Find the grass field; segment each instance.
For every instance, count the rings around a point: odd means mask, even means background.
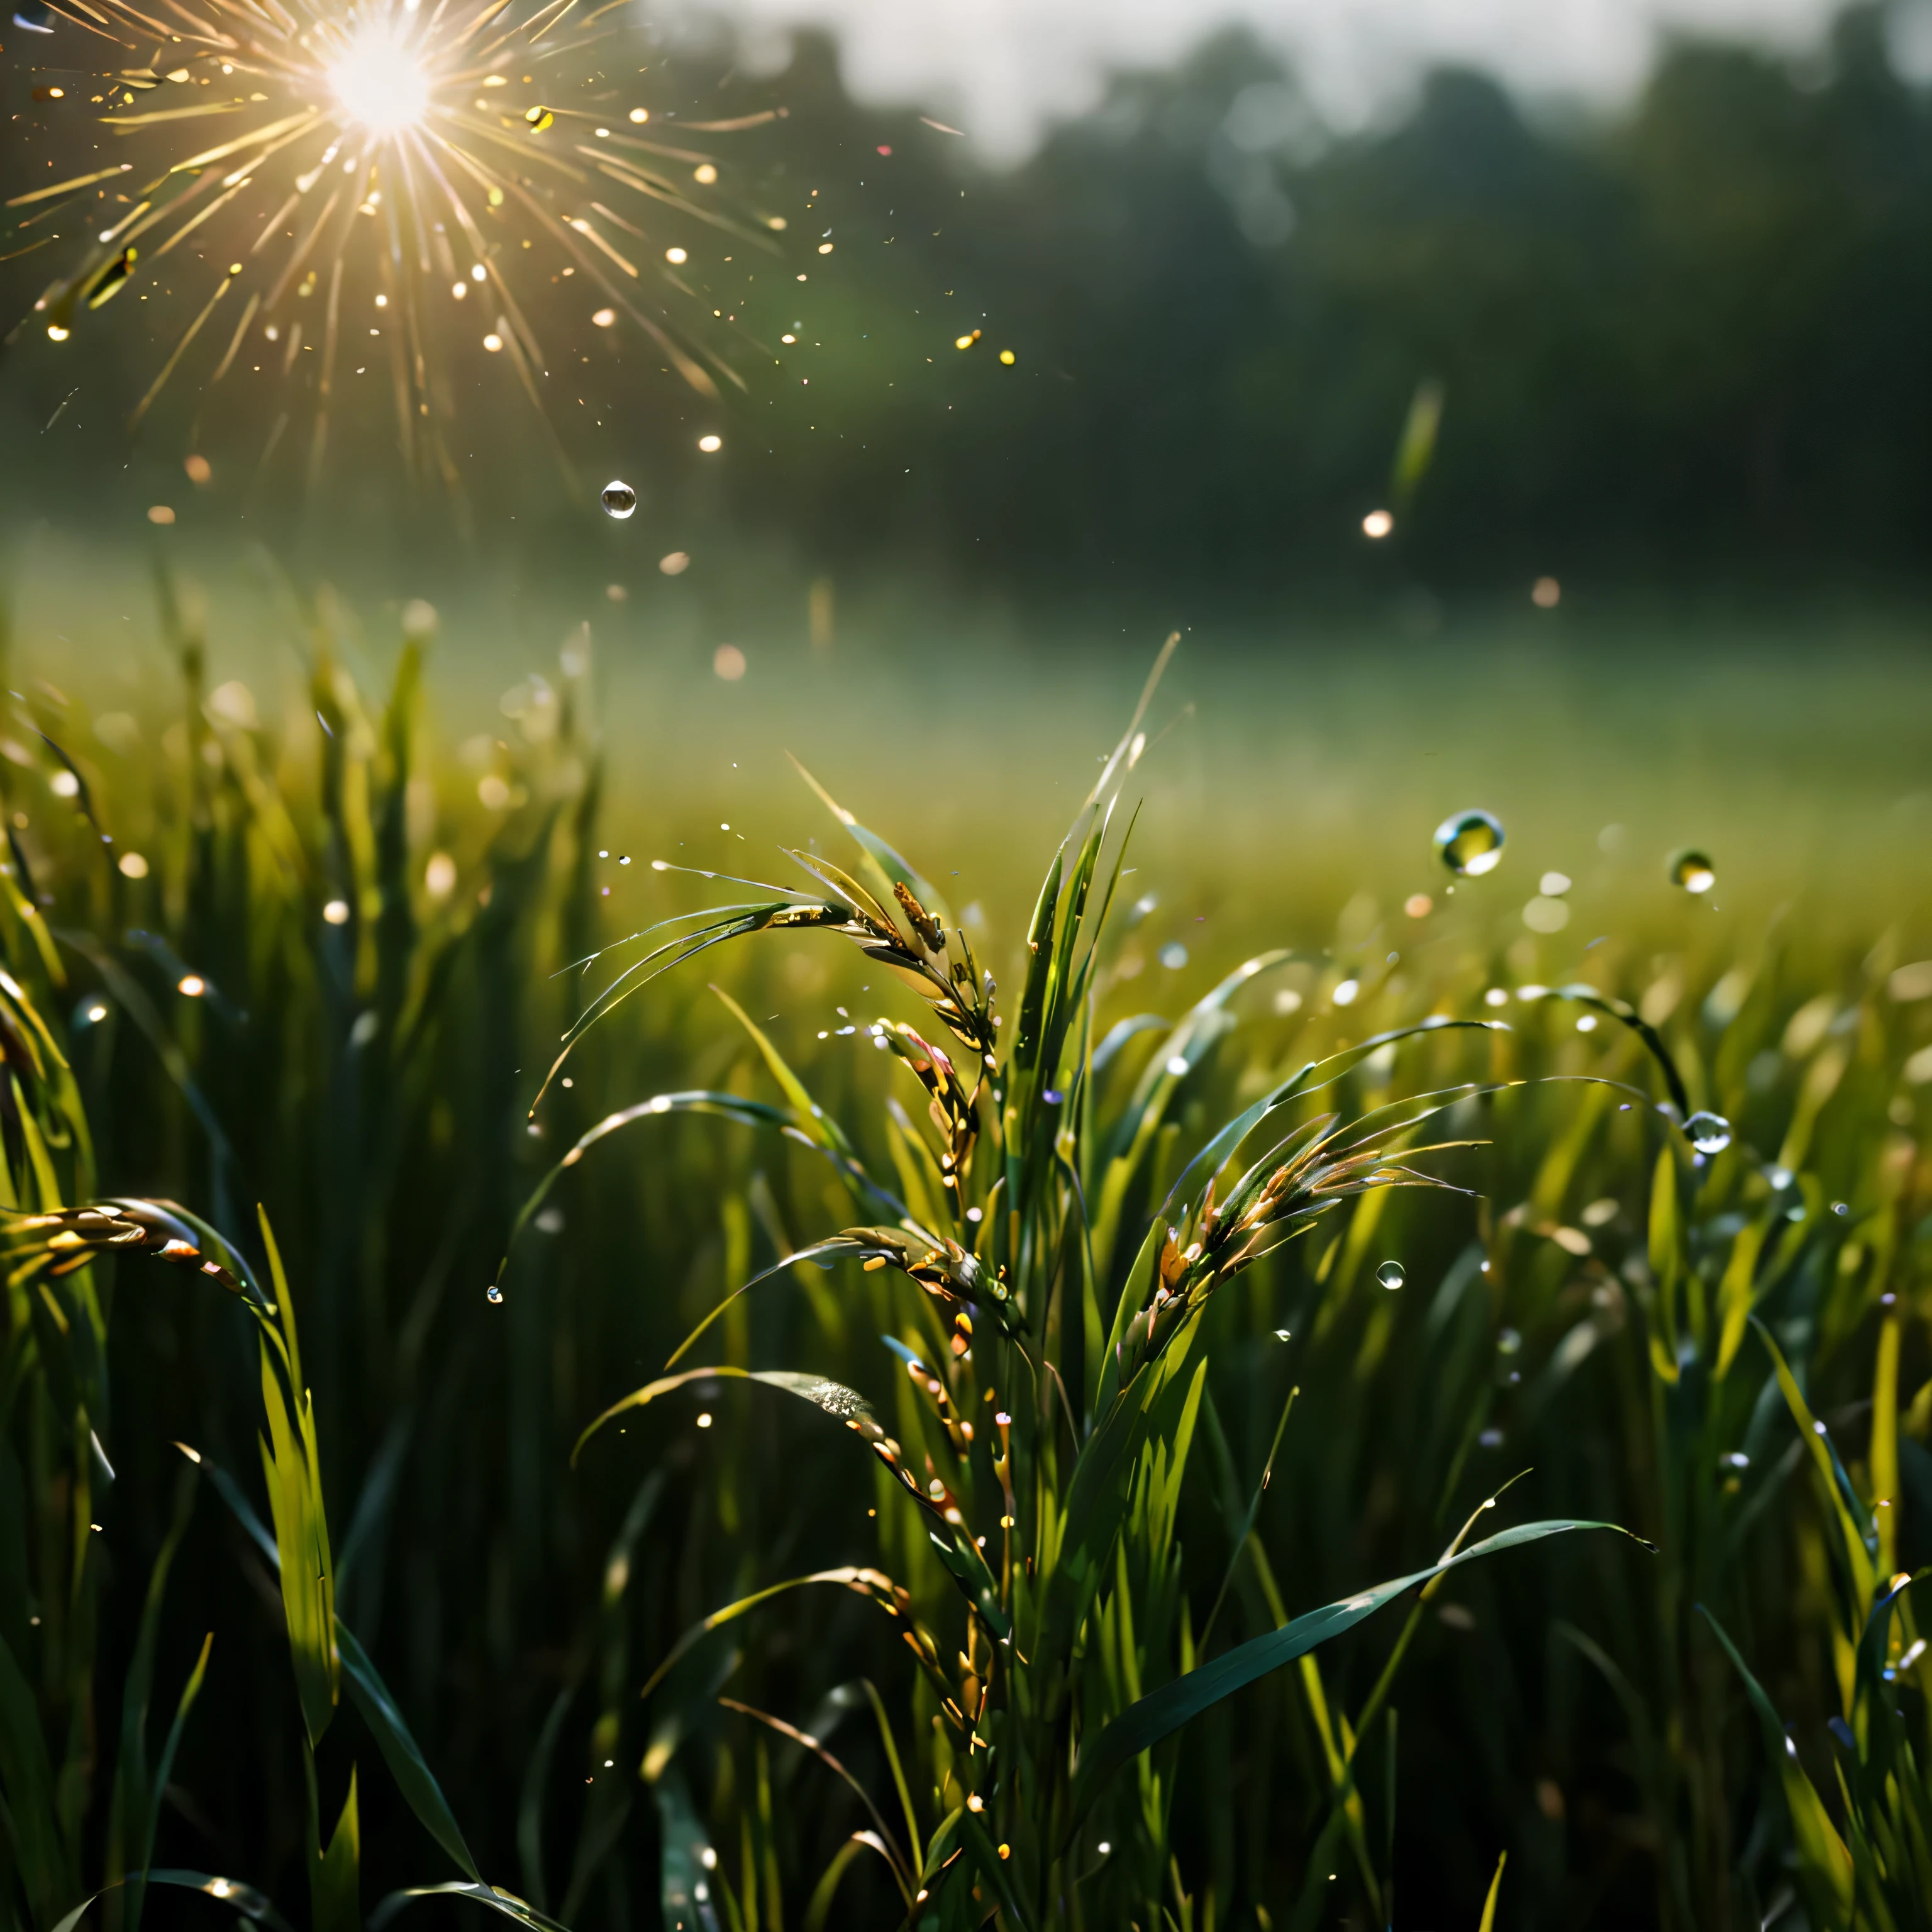
[[[162,608],[134,568],[80,572],[56,551],[20,574],[0,788],[14,831],[5,901],[9,1410],[0,1487],[0,1748],[15,1920],[48,1932],[100,1887],[109,1925],[211,1908],[119,1880],[152,1864],[243,1908],[344,1932],[419,1885],[494,1886],[460,1906],[567,1924],[1315,1927],[1534,1927],[1923,1926],[1932,1886],[1931,1676],[1902,1574],[1932,1558],[1931,949],[1924,664],[1872,620],[1457,611],[1426,636],[1308,620],[1192,635],[1111,766],[1159,640],[855,591],[814,650],[800,588],[679,580],[436,598],[442,616],[220,590]],[[641,949],[562,969],[660,920],[770,895],[651,869],[652,860],[782,883],[815,917],[707,950],[595,1020],[530,1118],[560,1037]],[[1520,1524],[1614,1523],[1498,1551],[1381,1602],[1364,1593],[1432,1565],[1474,1516],[1473,1540]],[[1480,804],[1508,828],[1496,870],[1456,881],[1430,848],[1444,813]],[[846,1229],[846,1244],[734,1299],[659,1390],[578,1441],[742,1282]],[[1093,896],[1036,902],[1062,836],[1094,830]],[[1210,1203],[1195,1154],[1263,1105]],[[100,1196],[172,1200],[194,1220],[64,1214]],[[1287,1244],[1252,1258],[1228,1231],[1264,1198]],[[860,843],[785,760],[788,752],[894,851]],[[1668,856],[1708,852],[1708,892],[1672,886]],[[711,1613],[808,1575],[826,1577],[699,1630]],[[1096,780],[1120,801],[1109,826],[1080,818]]]

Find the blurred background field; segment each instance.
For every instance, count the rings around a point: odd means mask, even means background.
[[[621,1010],[576,1054],[531,1131],[542,1070],[610,970],[563,970],[601,945],[708,901],[650,861],[778,878],[843,838],[796,760],[946,894],[1011,1011],[1039,881],[1172,627],[1131,798],[1144,802],[1096,1000],[1094,1037],[1134,1016],[1174,1022],[1264,949],[1294,951],[1232,1005],[1137,1169],[1111,1297],[1164,1184],[1204,1136],[1310,1055],[1434,1014],[1508,1022],[1379,1054],[1340,1090],[1350,1112],[1460,1079],[1600,1075],[1666,1097],[1635,1035],[1586,1006],[1522,992],[1580,981],[1633,1004],[1730,1144],[1693,1162],[1601,1088],[1539,1084],[1454,1116],[1486,1146],[1432,1159],[1471,1192],[1370,1198],[1216,1304],[1204,1421],[1182,1494],[1180,1573],[1196,1630],[1226,1576],[1220,1646],[1432,1558],[1498,1482],[1533,1472],[1504,1499],[1514,1516],[1596,1516],[1660,1546],[1562,1540],[1456,1579],[1397,1682],[1397,1741],[1364,1737],[1360,1832],[1345,1842],[1328,1712],[1356,1712],[1390,1652],[1372,1625],[1183,1734],[1178,1797],[1157,1830],[1123,1799],[1068,1923],[1298,1928],[1474,1924],[1506,1850],[1497,1925],[1837,1927],[1795,1838],[1786,1761],[1768,1750],[1700,1601],[1758,1676],[1834,1828],[1859,1841],[1859,1925],[1924,1925],[1923,1771],[1870,1780],[1885,1730],[1855,1667],[1858,1562],[1754,1333],[1754,1309],[1790,1358],[1845,1472],[1853,1542],[1884,1567],[1932,1559],[1932,99],[1924,8],[1747,16],[1598,86],[1540,85],[1501,14],[1466,58],[1416,28],[1407,66],[1351,108],[1290,34],[1213,32],[1044,126],[933,96],[882,95],[882,54],[622,14],[580,111],[784,119],[716,137],[730,212],[784,208],[780,254],[673,211],[650,241],[686,253],[665,326],[705,335],[718,394],[538,267],[527,309],[555,363],[547,429],[476,312],[443,306],[451,419],[472,434],[446,478],[397,451],[388,397],[213,362],[124,422],[193,313],[192,248],[58,342],[34,326],[39,230],[0,261],[9,1204],[164,1196],[214,1222],[261,1273],[259,1201],[272,1217],[314,1387],[339,1606],[379,1666],[487,1876],[579,1930],[691,1922],[730,1932],[900,1922],[884,1865],[821,1876],[866,1822],[856,1798],[796,1745],[716,1702],[721,1689],[827,1741],[898,1829],[892,1760],[859,1684],[875,1679],[929,1834],[950,1788],[930,1693],[848,1594],[806,1592],[705,1648],[647,1704],[637,1691],[698,1617],[782,1576],[881,1562],[950,1646],[968,1642],[952,1586],[820,1419],[724,1384],[580,1433],[732,1286],[850,1216],[821,1162],[719,1119],[641,1118],[598,1142],[514,1237],[518,1210],[578,1136],[614,1108],[702,1088],[776,1100],[715,979],[886,1172],[887,1058],[844,1030],[911,1010],[830,939],[767,935],[706,957]],[[334,1931],[454,1868],[345,1702],[311,1761],[290,1680],[283,1598],[207,1477],[178,1491],[174,1441],[231,1472],[259,1508],[260,1379],[244,1317],[218,1291],[128,1256],[40,1306],[9,1288],[0,1631],[23,1679],[3,1712],[0,1786],[24,1818],[38,1726],[49,1787],[42,1840],[8,1838],[8,1922],[53,1932],[154,1821],[154,1862],[259,1886],[296,1922]],[[849,1265],[760,1293],[716,1330],[713,1361],[836,1376],[921,1440],[902,1372],[878,1336],[914,1334],[920,1298]],[[35,94],[2,28],[9,184],[79,170],[93,124]],[[1908,1595],[1874,1666],[1924,1766],[1929,1665]],[[355,1765],[360,1892],[330,1922],[310,1866]],[[1169,1049],[1165,1028],[1124,1035],[1096,1078],[1095,1142]],[[1431,835],[1470,806],[1507,828],[1502,862],[1454,879]],[[146,1789],[162,1719],[215,1634],[172,1772]],[[107,1922],[199,1920],[206,1901],[109,1893]],[[1242,1513],[1291,1384],[1304,1391],[1245,1545]],[[76,1088],[70,1105],[24,1012],[43,1018]],[[1672,882],[1674,853],[1709,856],[1702,892]],[[713,1899],[693,1910],[688,1861],[708,1848]]]

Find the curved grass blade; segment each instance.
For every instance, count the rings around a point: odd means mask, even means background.
[[[1198,1654],[1206,1650],[1220,1612],[1253,1532],[1264,1496],[1266,1492],[1292,1408],[1301,1391],[1298,1385],[1291,1388],[1283,1407],[1259,1478],[1237,1534],[1233,1537],[1231,1555],[1221,1584],[1195,1647]]]
[[[291,1928],[266,1894],[252,1886],[226,1877],[178,1868],[151,1870],[145,1874],[148,1884],[162,1884],[203,1893],[253,1923],[268,1926],[272,1932],[291,1932]],[[85,1914],[93,1904],[127,1880],[104,1888],[81,1901],[52,1927],[52,1932],[75,1932]]]
[[[1606,994],[1585,983],[1571,983],[1546,990],[1541,997],[1570,999],[1618,1021],[1637,1036],[1661,1072],[1677,1112],[1679,1125],[1689,1118],[1691,1111],[1687,1089],[1673,1058],[1658,1030],[1626,1002]]]
[[[754,1371],[727,1365],[694,1368],[664,1377],[632,1392],[603,1412],[581,1433],[572,1450],[572,1463],[574,1467],[589,1438],[617,1414],[645,1406],[662,1396],[695,1382],[721,1378],[758,1382],[797,1396],[873,1440],[884,1436],[868,1402],[850,1388],[822,1377],[794,1371]]]
[[[1849,1932],[1852,1917],[1854,1876],[1852,1858],[1798,1759],[1778,1712],[1724,1628],[1706,1605],[1697,1606],[1741,1676],[1760,1723],[1766,1750],[1775,1768],[1790,1820],[1797,1865],[1797,1882],[1814,1923],[1831,1932]]]
[[[1181,639],[1178,630],[1168,633],[1145,682],[1132,716],[1087,798],[1082,812],[1100,806],[1114,796],[1126,773],[1136,765],[1146,743],[1140,729],[1159,683]],[[1072,842],[1072,832],[1066,842]]]
[[[590,1028],[624,1000],[672,968],[728,940],[780,926],[840,926],[852,916],[845,906],[802,901],[794,894],[772,901],[753,904],[707,909],[710,922],[664,943],[634,963],[598,994],[563,1035],[561,1049],[547,1072],[530,1106],[530,1115],[533,1116],[574,1048]]]
[[[1320,1090],[1346,1074],[1384,1046],[1418,1036],[1452,1030],[1508,1030],[1504,1022],[1483,1020],[1457,1020],[1435,1016],[1420,1024],[1384,1032],[1322,1060],[1309,1062],[1295,1074],[1256,1101],[1216,1133],[1187,1163],[1170,1188],[1161,1210],[1162,1218],[1174,1219],[1174,1204],[1186,1198],[1191,1182],[1201,1170],[1218,1171],[1263,1119],[1293,1100]]]
[[[714,983],[710,988],[750,1036],[795,1112],[799,1128],[834,1158],[844,1172],[863,1174],[862,1165],[839,1124],[817,1103],[805,1085],[764,1033],[728,992]],[[868,1187],[875,1194],[881,1192],[867,1182]]]
[[[1501,1886],[1507,1861],[1508,1853],[1506,1849],[1499,1856],[1498,1864],[1487,1893],[1478,1932],[1493,1932]]]
[[[478,1888],[489,1892],[440,1786],[383,1680],[360,1645],[338,1618],[335,1623],[335,1635],[343,1677],[358,1711],[373,1735],[398,1784],[416,1816]],[[524,1913],[530,1910],[517,1901]]]
[[[904,1856],[892,1839],[889,1828],[869,1795],[849,1770],[820,1740],[770,1714],[730,1697],[720,1696],[715,1700],[720,1706],[747,1716],[802,1748],[832,1770],[860,1798],[877,1829],[880,1841],[884,1845],[903,1899],[909,1909],[913,1903],[910,1869]]]
[[[846,828],[865,855],[860,863],[872,876],[881,905],[894,900],[894,886],[903,884],[944,926],[955,923],[942,895],[886,842],[859,822],[853,814],[838,803],[795,755],[787,753],[796,770],[832,815]]]
[[[187,1720],[200,1694],[212,1650],[214,1632],[207,1632],[196,1662],[182,1690],[148,1790],[157,1798],[166,1790]],[[130,1925],[139,1924],[139,1900],[152,1874],[148,1870],[160,1809],[157,1801],[148,1806],[142,1850],[141,1894],[138,1894],[129,1915]]]
[[[776,1598],[796,1588],[821,1584],[843,1587],[880,1604],[891,1615],[900,1614],[893,1585],[883,1573],[866,1567],[846,1565],[791,1578],[753,1592],[707,1616],[685,1632],[649,1677],[639,1694],[646,1700],[674,1665],[697,1644],[712,1632]]]
[[[1408,1591],[1456,1565],[1558,1534],[1582,1529],[1604,1529],[1629,1536],[1617,1525],[1588,1520],[1560,1519],[1533,1522],[1507,1530],[1424,1568],[1298,1616],[1282,1628],[1240,1646],[1151,1693],[1116,1718],[1081,1754],[1073,1784],[1068,1832],[1070,1837],[1114,1772],[1209,1707],[1360,1622]]]
[[[233,1478],[225,1469],[190,1445],[177,1442],[174,1446],[207,1476],[242,1528],[273,1570],[279,1569],[280,1552],[275,1542]]]
[[[822,1932],[827,1922],[839,1883],[848,1867],[862,1849],[871,1848],[885,1857],[884,1846],[872,1832],[854,1833],[836,1852],[821,1875],[809,1898],[803,1920],[803,1932]]]
[[[407,1888],[393,1892],[380,1901],[368,1919],[369,1932],[380,1932],[405,1906],[419,1898],[445,1897],[466,1899],[512,1919],[536,1932],[568,1932],[568,1928],[534,1909],[518,1896],[480,1882],[452,1881],[435,1885]]]
[[[794,1371],[752,1371],[727,1365],[690,1369],[659,1379],[632,1393],[605,1411],[585,1430],[573,1452],[573,1465],[587,1438],[619,1412],[642,1406],[695,1381],[723,1378],[760,1383],[797,1396],[844,1424],[867,1443],[904,1490],[932,1520],[931,1540],[941,1562],[994,1635],[1004,1637],[1010,1630],[994,1576],[953,1504],[934,1500],[908,1469],[900,1448],[879,1424],[869,1404],[853,1389],[821,1377]]]
[[[1855,1608],[1853,1628],[1861,1628],[1879,1590],[1876,1570],[1877,1538],[1868,1513],[1852,1490],[1825,1427],[1814,1417],[1780,1349],[1766,1324],[1754,1316],[1750,1322],[1772,1358],[1778,1383],[1834,1514]]]
[[[698,1340],[740,1296],[800,1263],[850,1257],[868,1260],[894,1258],[894,1251],[872,1243],[861,1243],[841,1235],[799,1250],[746,1280],[718,1304],[684,1340],[668,1359],[666,1366],[670,1368],[686,1354]]]
[[[883,1700],[870,1678],[860,1680],[872,1708],[905,1820],[908,1844],[916,1848],[921,1840],[919,1826],[898,1749],[893,1737]]]
[[[440,1786],[381,1676],[338,1615],[333,1620],[334,1648],[341,1677],[406,1799],[419,1820],[462,1870],[478,1886],[484,1883]],[[206,1473],[273,1570],[280,1569],[280,1551],[230,1475],[218,1465],[184,1444],[176,1444]]]
[[[598,1142],[635,1121],[680,1113],[709,1114],[756,1128],[772,1128],[832,1162],[855,1196],[868,1193],[896,1215],[905,1212],[902,1204],[876,1184],[855,1160],[849,1163],[822,1138],[814,1138],[792,1111],[722,1091],[688,1090],[660,1094],[608,1115],[590,1127],[542,1178],[520,1210],[512,1227],[494,1281],[500,1286],[507,1270],[510,1255],[527,1223],[541,1208],[558,1179]]]

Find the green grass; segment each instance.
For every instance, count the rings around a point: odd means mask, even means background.
[[[1100,764],[1132,700],[1118,669],[1029,716],[912,670],[774,668],[754,715],[733,690],[662,677],[645,743],[584,661],[460,751],[430,716],[415,644],[371,687],[317,622],[290,701],[245,709],[181,616],[168,620],[173,688],[107,701],[72,674],[52,694],[22,666],[0,785],[18,845],[4,883],[10,1276],[0,1527],[0,1747],[10,1912],[40,1932],[124,1874],[216,1874],[333,1932],[412,1886],[488,1882],[500,1910],[592,1926],[896,1924],[1112,1926],[1827,1924],[1926,1923],[1928,1675],[1909,1589],[1873,1617],[1888,1579],[1932,1553],[1926,1096],[1928,911],[1883,750],[1805,813],[1802,760],[1856,740],[1858,686],[1797,730],[1771,700],[1687,673],[1705,741],[1792,741],[1783,782],[1741,758],[1685,776],[1654,703],[1598,720],[1651,745],[1648,764],[1589,768],[1538,732],[1534,666],[1508,682],[1522,758],[1483,784],[1456,744],[1459,678],[1418,663],[1420,728],[1388,700],[1386,773],[1290,712],[1280,672],[1198,674],[1192,722],[1156,697],[1142,755]],[[726,903],[762,908],[601,1016],[594,998],[644,951],[625,934]],[[1511,825],[1504,866],[1449,896],[1424,842],[1443,806],[1482,801]],[[167,1224],[63,1212],[103,1196],[172,1200],[190,1256],[154,1258]],[[1664,882],[1661,851],[1693,839],[1717,854],[1721,913]],[[1734,1132],[1702,1160],[1659,1108],[1676,1082]],[[1540,870],[1574,870],[1570,925],[1539,935],[1520,916]],[[779,736],[891,845],[842,824],[776,755]],[[655,858],[772,880],[796,898],[646,868]],[[1512,1531],[1587,1519],[1640,1536],[1562,1535],[1511,1552]],[[162,1904],[127,1884],[97,1907],[119,1931]],[[1459,1536],[1496,1553],[1427,1574]],[[1433,737],[1458,794],[1415,768]],[[561,1035],[590,1021],[535,1110]]]

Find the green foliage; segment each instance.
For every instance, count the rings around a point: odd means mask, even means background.
[[[1128,833],[1153,725],[1137,718],[1100,771],[1010,950],[820,790],[848,851],[801,848],[799,888],[608,862],[587,674],[567,672],[540,727],[447,760],[422,719],[418,638],[382,707],[367,707],[321,613],[290,718],[248,723],[202,696],[197,640],[175,640],[194,702],[179,740],[87,783],[93,824],[0,775],[38,886],[0,905],[8,1317],[0,1504],[0,1753],[8,1921],[52,1932],[87,1899],[128,1927],[157,1881],[335,1928],[442,1898],[542,1926],[894,1923],[1206,1926],[1539,1916],[1550,1922],[1744,1927],[1789,1914],[1908,1927],[1924,1893],[1928,1668],[1905,1577],[1927,1553],[1928,1174],[1918,1135],[1927,1012],[1912,941],[1789,923],[1757,944],[1631,898],[1587,951],[1501,938],[1474,886],[1416,926],[1354,923],[1325,950],[1268,946],[1202,982],[1162,976]],[[963,844],[956,898],[1023,892]],[[1730,1143],[1700,1154],[1680,1130],[1694,1106],[1726,1118]],[[1244,879],[1267,923],[1295,881]],[[668,968],[703,951],[724,997]],[[158,1755],[148,1720],[154,1696],[176,1699]]]

